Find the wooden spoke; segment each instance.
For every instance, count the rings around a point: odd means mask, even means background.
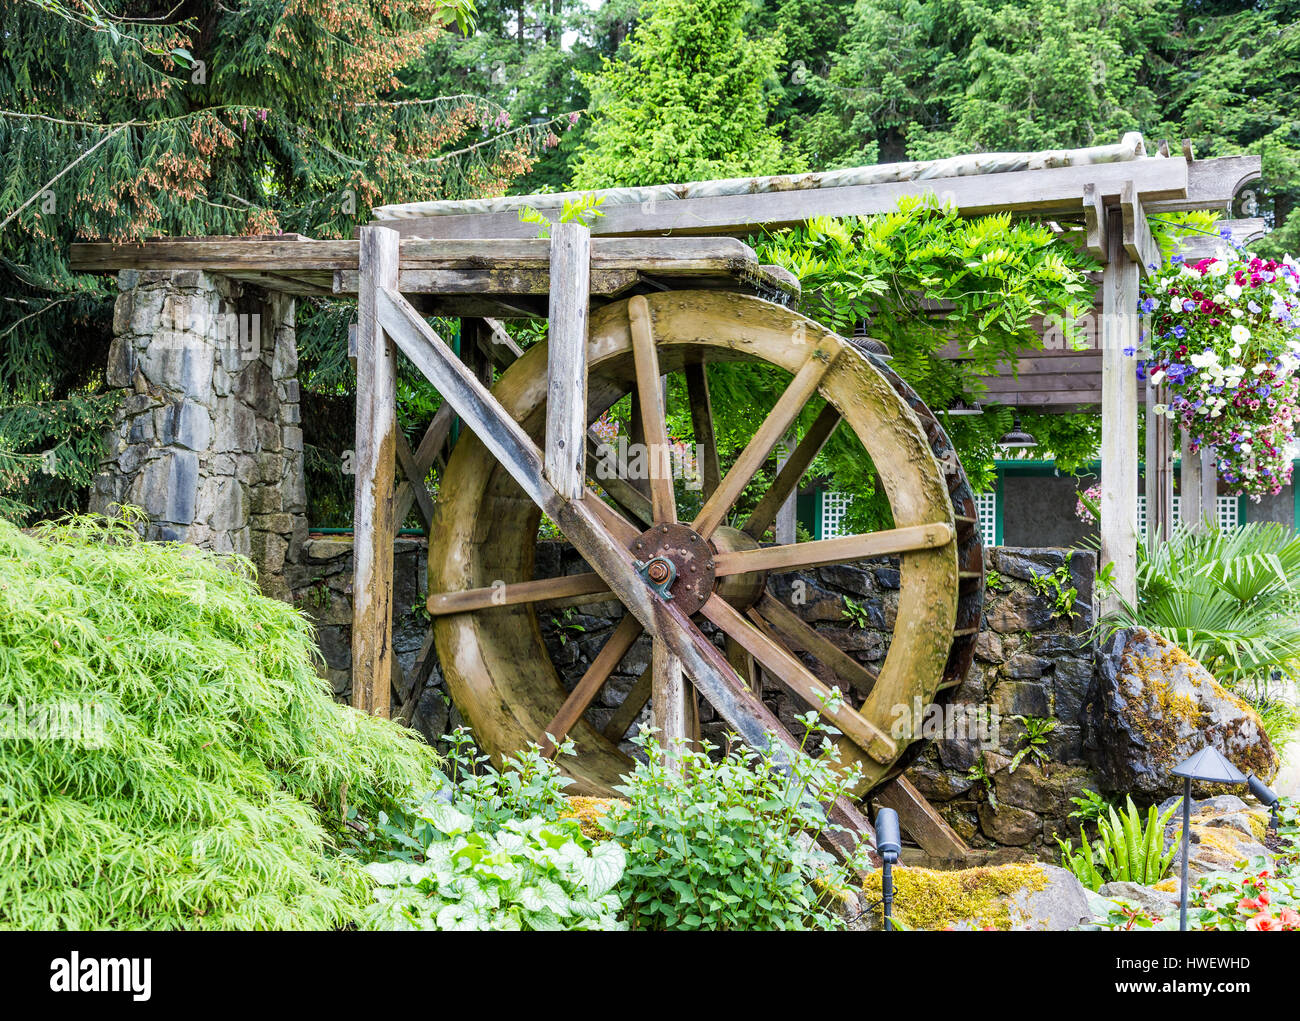
[[[946,521],[809,542],[718,553],[714,558],[716,575],[721,576],[757,571],[784,572],[799,569],[944,546],[953,540],[954,529]]]
[[[872,798],[878,806],[892,808],[898,813],[900,823],[907,833],[930,855],[937,858],[964,859],[970,855],[970,848],[939,813],[902,774],[875,790]]]
[[[498,606],[505,606],[546,601],[561,607],[570,598],[610,592],[608,587],[598,574],[584,573],[575,575],[507,584],[455,592],[429,594],[426,605],[430,615],[435,616],[467,612]]]
[[[652,692],[652,666],[647,666],[633,686],[624,701],[616,710],[602,732],[604,737],[616,743],[621,741],[644,707],[649,702]]]
[[[830,689],[819,680],[792,654],[749,622],[724,600],[714,594],[702,607],[703,615],[740,644],[774,677],[790,691],[832,721],[837,728],[878,762],[892,762],[897,754],[897,746],[889,736],[845,703],[833,713],[824,708],[824,700],[830,696]]]
[[[812,424],[778,474],[772,485],[742,527],[742,531],[757,539],[763,535],[775,520],[781,508],[792,493],[814,459],[833,433],[841,420],[838,410],[828,403]]]
[[[821,357],[813,356],[808,358],[735,462],[717,489],[705,502],[691,527],[707,539],[724,520],[727,513],[776,445],[788,432],[801,410],[816,390],[819,383],[833,362],[833,356]]]
[[[644,297],[636,296],[629,301],[629,316],[642,430],[646,447],[654,521],[676,523],[676,506],[658,356],[652,333],[647,302]]]
[[[699,470],[703,498],[707,500],[717,489],[721,481],[720,466],[713,421],[706,367],[704,363],[686,364],[684,371],[691,412],[694,437],[699,453]]]
[[[628,613],[609,637],[548,726],[540,741],[544,755],[554,752],[554,742],[560,742],[577,722],[628,651],[643,631],[641,623]]]
[[[748,612],[751,618],[757,617],[765,622],[784,639],[787,644],[796,650],[809,653],[832,670],[838,679],[863,696],[869,693],[876,680],[876,674],[858,662],[837,646],[826,636],[817,631],[770,593],[765,593],[757,605]]]
[[[602,500],[589,486],[580,502],[584,506],[589,507],[593,514],[610,534],[615,539],[624,546],[629,546],[640,535],[642,531]]]
[[[752,656],[738,643],[729,636],[725,636],[725,653],[728,662],[748,688],[758,697],[762,697],[762,689],[761,672],[758,668]]]

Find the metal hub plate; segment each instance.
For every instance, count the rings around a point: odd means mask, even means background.
[[[630,551],[639,562],[647,563],[657,556],[672,562],[676,569],[676,576],[668,590],[674,602],[685,614],[694,614],[711,595],[715,579],[713,552],[711,544],[685,524],[656,524],[641,534],[630,546]]]

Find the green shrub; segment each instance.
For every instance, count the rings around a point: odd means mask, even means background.
[[[821,807],[848,789],[855,773],[838,777],[827,754],[785,771],[769,754],[734,747],[718,762],[704,752],[680,749],[681,775],[671,771],[659,746],[644,730],[638,739],[647,756],[617,790],[628,799],[628,807],[613,810],[606,823],[627,852],[628,863],[619,890],[625,906],[625,918],[633,929],[749,930],[835,928],[843,923],[831,906],[851,884],[848,869],[814,845],[817,835],[833,828]],[[817,721],[815,712],[803,721],[810,727]]]
[[[1275,670],[1293,676],[1295,659],[1300,658],[1300,589],[1292,580],[1300,576],[1300,537],[1278,523],[1252,523],[1231,529],[1210,528],[1200,535],[1179,524],[1169,537],[1148,550],[1146,544],[1138,544],[1138,604],[1126,603],[1105,622],[1113,628],[1144,626],[1184,649],[1229,688],[1244,682],[1266,685]]]
[[[1098,837],[1095,849],[1080,826],[1080,845],[1075,849],[1058,837],[1062,866],[1070,870],[1086,886],[1095,892],[1108,882],[1129,881],[1150,885],[1159,882],[1168,872],[1177,848],[1176,842],[1166,851],[1164,847],[1164,830],[1181,800],[1158,816],[1156,806],[1149,807],[1145,827],[1132,799],[1127,797],[1125,812],[1118,813],[1109,804],[1097,819]]]
[[[627,928],[617,919],[621,901],[612,891],[624,871],[624,853],[616,843],[592,841],[583,835],[577,820],[510,819],[491,832],[476,827],[472,817],[449,804],[431,800],[419,813],[435,833],[420,862],[375,862],[365,867],[378,884],[375,904],[366,911],[365,923],[371,928],[409,930],[610,930]]]
[[[335,704],[313,666],[315,651],[310,626],[296,610],[259,594],[248,562],[177,544],[143,543],[128,522],[80,517],[26,534],[0,522],[0,704],[8,708],[0,744],[0,928],[319,928],[351,923],[370,899],[371,883],[356,860],[335,852],[348,810],[369,818],[408,799],[413,786],[426,787],[438,759],[412,732]]]

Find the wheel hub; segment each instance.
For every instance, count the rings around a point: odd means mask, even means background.
[[[659,523],[644,532],[632,544],[631,551],[638,562],[638,570],[663,598],[673,600],[686,615],[695,613],[712,593],[715,580],[714,550],[711,544],[688,526],[680,523]]]

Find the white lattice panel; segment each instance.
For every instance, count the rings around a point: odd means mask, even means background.
[[[821,516],[821,538],[834,538],[847,534],[843,522],[852,498],[849,494],[823,491],[822,495]]]
[[[975,501],[977,517],[983,543],[986,548],[996,545],[997,492],[975,494]]]

